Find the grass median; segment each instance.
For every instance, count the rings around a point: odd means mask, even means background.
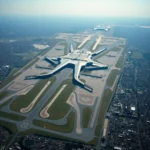
[[[10,106],[10,108],[14,111],[20,112],[20,109],[23,108],[27,107],[34,99],[37,95],[43,88],[48,81],[51,81],[51,83],[47,88],[42,94],[37,101],[35,105],[36,105],[47,90],[51,87],[54,82],[55,82],[56,78],[55,76],[52,77],[44,80],[40,80],[29,92],[25,95],[18,96],[13,102]]]
[[[114,82],[115,82],[116,78],[120,73],[120,71],[116,69],[115,69],[111,71],[108,77],[106,82],[108,86],[111,86],[109,87],[113,86]]]
[[[9,129],[12,133],[16,133],[17,132],[17,128],[15,124],[4,121],[0,120],[0,125],[5,127]]]
[[[24,120],[26,117],[14,114],[10,113],[8,113],[0,111],[0,117],[1,117],[13,120],[20,121]]]
[[[56,99],[49,109],[48,108],[48,112],[50,115],[49,119],[55,120],[63,118],[67,113],[70,109],[70,105],[66,103],[66,102],[70,95],[73,91],[75,87],[74,84],[73,84],[71,79],[66,79],[68,80],[64,80],[62,83],[57,89],[47,103],[44,107],[46,107],[48,104],[58,92],[62,87],[65,83],[67,86],[65,88]]]
[[[99,136],[102,129],[105,115],[107,111],[108,106],[110,102],[113,92],[109,89],[106,89],[104,92],[104,94],[102,98],[102,102],[99,113],[98,117],[97,124],[95,131],[95,135],[98,136]]]
[[[6,91],[2,92],[0,94],[0,100],[1,100],[8,95],[8,92]]]
[[[82,122],[83,128],[87,128],[92,114],[92,109],[88,107],[84,107],[86,108],[83,108],[82,115]]]
[[[68,133],[72,131],[74,127],[75,115],[75,114],[76,113],[72,112],[68,115],[67,119],[67,123],[64,125],[58,125],[50,123],[44,122],[45,121],[35,120],[34,119],[33,124],[37,126],[42,127],[46,129],[48,129],[61,132],[66,133]]]

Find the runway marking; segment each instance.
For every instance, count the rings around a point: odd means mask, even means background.
[[[39,93],[30,104],[26,107],[21,109],[20,112],[22,113],[26,113],[32,110],[32,109],[36,102],[42,94],[50,84],[52,82],[48,81],[41,91]]]
[[[95,45],[93,46],[92,50],[95,50],[97,46],[100,42],[101,41],[101,37],[99,37],[96,41]]]
[[[56,95],[55,95],[48,105],[45,107],[44,108],[40,113],[40,116],[43,118],[47,118],[51,115],[48,113],[48,110],[50,107],[61,93],[65,88],[67,85],[65,85],[67,84],[63,85]]]
[[[80,48],[91,38],[91,37],[92,36],[88,36],[88,37],[84,39],[84,41],[77,47]]]

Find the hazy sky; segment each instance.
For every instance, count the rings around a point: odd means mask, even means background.
[[[55,16],[53,15],[62,16],[96,16],[94,17],[101,16],[115,16],[119,17],[122,16],[129,17],[127,16],[136,17],[150,17],[150,0],[0,0],[0,15],[50,15]]]

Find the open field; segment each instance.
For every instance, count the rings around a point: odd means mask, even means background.
[[[6,91],[2,92],[0,94],[0,100],[7,96],[8,94],[8,92]]]
[[[63,40],[57,39],[55,39],[55,36],[57,35],[55,35],[51,37],[50,36],[47,42],[45,43],[46,42],[42,43],[39,44],[45,44],[51,46],[45,49],[40,52],[40,55],[43,56],[48,52],[50,52],[48,51],[52,49],[50,48],[52,48],[57,44]]]
[[[114,83],[116,78],[120,73],[120,71],[116,69],[115,69],[111,71],[107,79],[106,84],[109,86],[113,86]]]
[[[139,59],[143,59],[143,56],[141,52],[136,51],[132,53],[132,58]]]
[[[68,98],[67,103],[73,107],[75,108],[76,112],[76,119],[77,117],[76,122],[76,132],[77,134],[81,134],[82,133],[81,122],[80,124],[81,118],[80,120],[81,116],[81,115],[79,107],[77,103],[77,101],[75,93],[71,93],[71,96]]]
[[[92,114],[92,109],[88,107],[87,107],[83,109],[82,114],[82,122],[83,128],[87,128]]]
[[[26,113],[32,110],[32,109],[36,103],[38,99],[39,99],[46,89],[48,86],[49,88],[50,82],[51,81],[48,81],[41,91],[40,91],[34,99],[26,108],[22,108],[20,111],[20,112],[25,113]]]
[[[9,129],[12,133],[16,133],[17,132],[17,128],[15,124],[4,121],[1,120],[0,123],[0,125],[5,127]]]
[[[104,94],[102,98],[102,102],[99,113],[98,117],[97,124],[95,131],[95,135],[98,136],[100,135],[100,131],[102,130],[104,120],[105,114],[107,110],[107,108],[111,99],[113,93],[110,89],[106,89],[104,92]]]
[[[72,112],[68,115],[67,119],[67,123],[64,125],[57,125],[48,123],[43,121],[35,120],[33,122],[34,125],[42,127],[48,129],[61,132],[66,133],[71,132],[72,131],[74,127],[75,114],[76,113]]]
[[[45,90],[45,91],[39,98],[36,103],[38,103],[38,102],[43,95],[54,82],[55,82],[56,78],[55,76],[52,77],[45,80],[41,80],[34,86],[32,90],[31,90],[25,95],[18,96],[14,102],[10,105],[10,108],[14,111],[20,112],[20,109],[27,107],[33,100],[36,96],[42,89],[49,79],[51,82],[50,86]]]
[[[62,87],[58,92],[53,98],[47,105],[40,113],[40,116],[43,118],[47,118],[51,115],[48,113],[47,112],[48,110],[51,106],[51,104],[52,106],[55,101],[63,91],[66,87],[67,85],[66,84],[62,86]]]
[[[122,68],[123,66],[125,57],[124,57],[126,50],[126,45],[122,45],[118,47],[123,48],[122,54],[121,55],[115,66],[118,68]]]
[[[0,117],[7,118],[13,120],[21,121],[25,119],[27,117],[17,115],[15,114],[3,112],[0,111]]]
[[[48,102],[44,107],[47,106],[47,105],[53,98],[58,92],[63,85],[65,84],[67,85],[65,89],[62,91],[53,104],[49,109],[48,112],[50,115],[49,119],[56,120],[62,118],[66,115],[70,108],[70,107],[66,102],[70,95],[74,89],[75,85],[74,87],[74,84],[73,84],[71,79],[66,79],[68,80],[64,80],[57,90],[55,92],[51,98],[50,98]]]
[[[40,130],[34,129],[30,129],[28,130],[19,132],[21,133],[19,134],[23,136],[28,135],[34,135],[32,134],[37,135],[51,137],[53,138],[67,140],[65,139],[69,140],[73,140],[73,139],[62,136],[55,134],[47,132],[42,131]]]
[[[59,140],[62,140],[60,139],[64,140],[73,141],[84,144],[89,144],[85,142],[80,140],[74,139],[70,137],[71,138],[63,136],[51,133],[39,130],[35,129],[30,129],[28,130],[19,132],[21,133],[19,134],[23,136],[27,135],[31,135],[35,134],[33,135],[47,136],[55,139],[55,138]]]
[[[96,145],[98,142],[98,138],[96,137],[95,136],[92,140],[85,144],[93,145]]]
[[[14,98],[10,98],[9,100],[5,102],[0,105],[0,109],[4,106],[9,104],[12,100]]]
[[[115,66],[118,68],[122,68],[124,60],[124,56],[120,56],[119,60],[118,61]]]

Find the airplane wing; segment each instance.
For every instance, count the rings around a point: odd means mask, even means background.
[[[93,53],[92,52],[92,56],[93,56],[97,55],[106,50],[107,50],[107,48],[103,48],[103,49],[97,51]]]

